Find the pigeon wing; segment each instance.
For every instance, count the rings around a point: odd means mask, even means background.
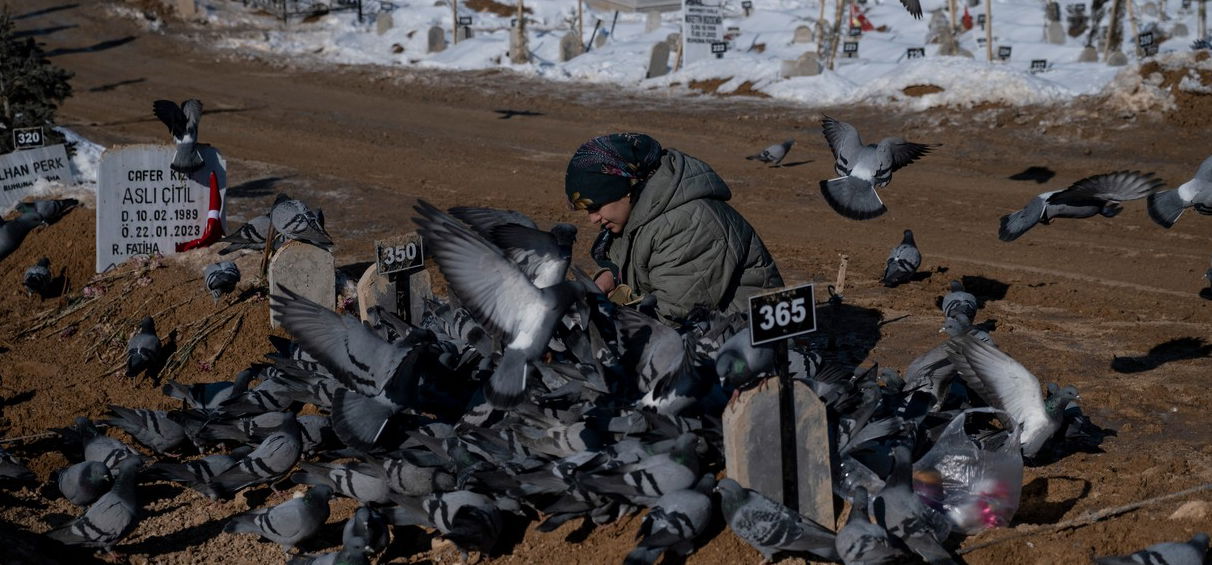
[[[1031,428],[1044,424],[1048,421],[1045,411],[1039,380],[1017,361],[995,347],[970,335],[962,335],[952,338],[947,344],[948,356],[955,365],[958,373],[977,394],[988,403],[1011,414],[1024,429]]]
[[[503,224],[492,229],[490,239],[505,252],[538,288],[545,288],[565,280],[569,259],[564,256],[554,238],[550,233],[518,224]]]
[[[1086,205],[1092,200],[1105,201],[1126,201],[1145,198],[1163,186],[1164,182],[1160,179],[1154,178],[1152,173],[1142,173],[1138,171],[1118,171],[1111,173],[1096,175],[1079,180],[1068,188],[1051,196],[1048,203],[1055,204]]]
[[[891,138],[886,138],[880,142],[880,146],[886,146],[890,153],[892,159],[891,166],[892,171],[898,170],[914,162],[931,151],[935,145],[920,144],[906,141],[900,138],[893,137]]]
[[[185,121],[184,132],[192,138],[192,140],[196,140],[198,126],[203,109],[202,103],[196,99],[189,99],[184,102],[181,107],[181,111]]]
[[[1022,209],[1002,217],[1000,221],[999,234],[999,239],[1006,242],[1013,241],[1025,233],[1040,221],[1046,209],[1046,202],[1044,197],[1040,196],[1034,198]]]
[[[476,232],[485,237],[490,237],[494,228],[507,224],[516,224],[535,229],[539,229],[534,221],[522,213],[511,210],[504,210],[482,207],[457,207],[449,209],[450,214],[472,227]]]
[[[823,131],[832,152],[836,160],[840,159],[849,162],[856,158],[863,146],[858,130],[848,123],[836,120],[827,116],[823,116],[822,123]]]
[[[159,119],[168,127],[171,134],[174,138],[178,140],[184,137],[186,129],[187,119],[185,114],[179,106],[174,102],[167,100],[157,100],[153,102],[153,113]]]

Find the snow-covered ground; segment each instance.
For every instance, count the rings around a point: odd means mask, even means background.
[[[839,57],[835,68],[814,76],[781,78],[781,65],[819,47],[814,43],[793,43],[796,26],[814,27],[820,11],[818,0],[752,0],[753,12],[746,18],[738,0],[725,0],[723,28],[738,28],[724,57],[701,60],[659,78],[645,78],[652,46],[680,30],[681,12],[664,13],[659,28],[646,32],[645,14],[620,13],[612,25],[613,13],[586,9],[584,43],[589,43],[595,20],[603,20],[599,34],[609,34],[604,44],[566,62],[559,61],[560,41],[576,20],[576,0],[530,0],[529,63],[515,66],[508,59],[510,17],[471,10],[460,3],[459,15],[471,18],[475,37],[452,44],[450,5],[443,0],[393,0],[390,29],[379,35],[376,22],[378,1],[364,0],[367,15],[360,24],[354,12],[333,13],[308,24],[295,19],[287,24],[230,0],[202,0],[211,27],[233,29],[217,46],[247,52],[313,58],[344,64],[407,65],[448,69],[476,69],[500,67],[557,81],[583,81],[643,89],[658,88],[697,80],[728,79],[717,91],[727,93],[748,82],[748,88],[778,98],[820,107],[849,103],[891,104],[910,109],[995,102],[1013,105],[1056,103],[1135,87],[1141,80],[1130,20],[1124,17],[1125,50],[1130,64],[1122,67],[1077,62],[1090,32],[1056,45],[1045,42],[1044,4],[1039,0],[993,0],[994,45],[1013,48],[1008,61],[986,62],[980,26],[959,34],[957,43],[976,58],[938,56],[939,45],[926,43],[933,11],[945,14],[946,0],[922,0],[925,17],[915,21],[896,0],[869,0],[859,7],[874,26],[887,31],[869,31],[860,36],[858,58]],[[1156,2],[1139,0],[1134,6],[1140,31],[1151,30],[1159,37],[1160,58],[1181,64],[1192,60],[1190,47],[1197,26],[1195,9],[1182,9],[1178,0],[1171,0],[1160,10]],[[428,29],[442,27],[448,45],[444,51],[428,53]],[[943,90],[915,97],[903,93],[911,85],[933,85]],[[1047,59],[1048,70],[1033,74],[1029,68],[1035,59]],[[925,58],[906,59],[907,48],[924,47]],[[1067,27],[1068,6],[1082,1],[1061,0],[1062,25]],[[974,22],[984,11],[983,4],[967,8]],[[1192,33],[1169,37],[1179,23]],[[832,18],[835,4],[826,2],[827,19]],[[967,0],[958,0],[961,11]]]

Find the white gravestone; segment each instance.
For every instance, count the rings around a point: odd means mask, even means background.
[[[66,185],[75,184],[75,179],[72,173],[64,144],[49,146],[23,150],[0,156],[0,209],[8,209],[21,200],[30,192],[38,178],[60,182]]]
[[[440,27],[434,26],[429,28],[428,35],[427,51],[430,53],[440,52],[445,50],[447,45],[446,44],[445,31]]]
[[[793,43],[811,43],[814,39],[814,35],[811,27],[803,25],[795,27],[793,39]]]
[[[171,170],[169,166],[175,153],[175,147],[170,145],[135,145],[107,149],[102,155],[98,172],[96,219],[96,270],[101,273],[134,256],[144,256],[156,253],[167,255],[176,253],[175,245],[200,238],[206,225],[210,194],[209,179],[211,172],[215,173],[222,198],[226,188],[226,162],[217,150],[207,145],[197,145],[204,162],[203,167],[187,176]],[[225,226],[224,201],[220,208],[220,221]]]
[[[300,241],[289,241],[276,251],[270,261],[268,273],[270,295],[283,294],[280,289],[284,287],[328,309],[334,309],[336,281],[335,274],[335,261],[331,252],[319,247]],[[280,326],[276,313],[271,311],[271,328]]]
[[[653,78],[663,76],[668,73],[669,69],[668,63],[670,54],[670,49],[668,44],[664,42],[655,43],[652,49],[646,78]]]
[[[395,312],[396,308],[396,299],[395,284],[385,275],[379,274],[376,265],[372,264],[366,270],[357,284],[357,291],[359,315],[362,320],[368,320],[368,310],[376,305],[388,311]]]
[[[721,4],[716,0],[683,0],[682,53],[682,60],[684,65],[690,65],[697,61],[714,58],[711,51],[711,43],[722,42],[724,28],[722,18]]]
[[[649,11],[646,13],[645,28],[645,33],[650,33],[660,28],[662,21],[660,11]]]
[[[782,61],[780,70],[782,78],[790,78],[802,76],[812,76],[819,75],[822,69],[820,62],[816,53],[812,51],[808,51],[795,60],[788,60]]]
[[[568,61],[578,56],[584,52],[584,46],[576,30],[572,30],[562,37],[560,43],[560,60],[564,62]]]
[[[376,17],[375,22],[377,35],[382,36],[392,29],[394,23],[392,15],[390,12],[380,12]]]

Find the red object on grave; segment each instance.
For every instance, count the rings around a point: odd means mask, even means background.
[[[202,235],[198,239],[176,244],[176,252],[182,252],[197,248],[208,246],[216,242],[224,236],[220,215],[222,201],[216,173],[212,171],[209,178],[210,191],[206,224]]]
[[[867,19],[864,13],[860,11],[857,5],[851,3],[851,14],[850,25],[853,27],[859,27],[864,32],[868,32],[874,30],[875,26]]]
[[[965,30],[971,30],[973,27],[973,19],[970,14],[968,10],[967,6],[965,6],[963,15],[961,19],[962,25]]]

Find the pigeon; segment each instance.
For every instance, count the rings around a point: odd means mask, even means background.
[[[946,318],[954,318],[961,315],[965,316],[968,320],[975,318],[976,312],[979,307],[979,303],[974,295],[966,291],[962,281],[956,280],[950,282],[950,291],[941,299],[941,308]]]
[[[499,247],[522,271],[537,288],[542,289],[553,286],[566,279],[568,267],[571,263],[571,255],[577,231],[575,226],[565,223],[558,223],[548,232],[515,224],[506,224],[493,229],[488,239]]]
[[[760,152],[746,157],[747,160],[756,160],[778,167],[795,143],[795,139],[790,139],[778,144],[771,145]]]
[[[351,464],[319,463],[304,463],[300,465],[301,471],[290,476],[295,483],[328,486],[338,494],[355,499],[364,504],[383,504],[390,501],[390,491],[385,470],[379,465],[361,462],[349,463]]]
[[[75,199],[55,199],[53,200],[41,200],[16,204],[16,209],[22,214],[33,214],[37,216],[41,222],[45,225],[53,224],[63,217],[67,212],[79,204],[79,201]]]
[[[152,367],[159,357],[161,346],[152,317],[148,316],[143,318],[140,324],[140,331],[129,340],[127,351],[127,368],[126,373],[127,377],[132,377]]]
[[[15,481],[24,481],[35,480],[36,476],[24,465],[9,453],[0,448],[0,481],[10,480]]]
[[[134,529],[138,511],[136,496],[136,475],[143,462],[138,458],[127,458],[121,462],[117,470],[117,475],[111,490],[102,496],[87,509],[84,515],[46,534],[51,538],[68,545],[82,545],[92,547],[101,547],[111,552],[114,545]]]
[[[11,220],[5,221],[0,218],[0,262],[19,247],[30,231],[43,223],[40,215],[33,213],[25,213]]]
[[[677,490],[661,496],[649,510],[636,534],[640,540],[636,548],[625,557],[624,565],[652,565],[668,550],[682,557],[689,555],[694,549],[694,540],[704,533],[711,521],[714,504],[709,496],[715,485],[714,475],[705,474],[694,489]]]
[[[1096,565],[1203,565],[1206,561],[1209,545],[1209,536],[1205,533],[1201,532],[1196,534],[1187,542],[1167,542],[1155,544],[1135,553],[1124,556],[1103,557],[1095,559]]]
[[[896,137],[885,138],[878,143],[864,145],[857,130],[850,124],[825,116],[822,121],[825,136],[835,157],[835,171],[840,177],[820,182],[821,191],[827,202],[836,212],[850,219],[863,220],[877,217],[888,211],[875,190],[885,186],[890,182],[892,172],[904,167],[928,153],[935,145],[912,143]]]
[[[949,553],[940,543],[946,539],[951,528],[945,516],[925,504],[912,488],[912,462],[909,448],[902,444],[893,448],[893,469],[884,486],[876,496],[872,505],[873,514],[877,524],[904,543],[927,562],[933,564],[956,563]]]
[[[584,296],[585,288],[577,281],[564,281],[542,289],[536,287],[504,252],[451,217],[421,199],[415,207],[422,217],[414,219],[452,289],[464,306],[483,324],[505,335],[505,349],[500,361],[485,387],[485,395],[494,408],[507,409],[517,405],[524,398],[529,363],[543,354],[557,324],[569,307]]]
[[[231,533],[254,533],[281,545],[287,552],[301,541],[315,534],[328,518],[330,510],[329,501],[332,495],[332,489],[324,484],[312,487],[302,494],[274,507],[258,509],[237,516],[225,525],[224,532]]]
[[[1163,185],[1163,181],[1152,177],[1152,173],[1142,173],[1138,171],[1119,171],[1080,179],[1066,189],[1041,193],[1032,199],[1023,209],[1002,217],[999,232],[999,239],[1007,242],[1016,240],[1038,223],[1049,224],[1056,218],[1085,218],[1098,215],[1110,218],[1116,216],[1122,209],[1120,202],[1144,198],[1152,194]]]
[[[208,484],[211,490],[221,496],[228,495],[248,486],[275,480],[291,470],[300,457],[302,448],[299,427],[294,415],[288,412],[277,430],[260,443],[256,449],[239,460],[235,465],[214,477]]]
[[[916,19],[921,19],[923,14],[920,2],[920,0],[901,0],[902,5],[904,6],[909,14]]]
[[[837,533],[835,544],[837,551],[845,565],[890,565],[906,561],[908,556],[894,546],[885,529],[871,522],[868,512],[868,494],[866,488],[858,486],[854,489],[850,513],[846,523]]]
[[[386,516],[388,521],[398,526],[417,525],[436,529],[444,537],[454,543],[464,555],[464,562],[468,551],[490,553],[495,546],[504,527],[504,520],[501,510],[493,500],[487,496],[467,490],[458,490],[453,492],[435,493],[418,502],[407,501],[399,506],[390,509],[390,514]]]
[[[56,483],[60,492],[68,501],[77,506],[87,506],[93,503],[110,490],[113,483],[113,478],[108,467],[104,463],[96,461],[84,461],[70,466],[55,473],[51,480]]]
[[[611,469],[610,472],[584,476],[578,480],[585,488],[598,493],[619,495],[636,504],[650,505],[666,493],[691,487],[700,477],[700,467],[698,453],[699,438],[693,433],[687,432],[679,436],[670,451],[648,456],[637,462]]]
[[[345,547],[355,547],[365,554],[377,554],[382,552],[389,543],[388,525],[384,516],[370,507],[363,505],[358,508],[345,524],[342,535],[342,542]]]
[[[68,444],[80,444],[83,454],[83,460],[100,462],[106,465],[112,472],[116,470],[121,462],[126,459],[131,458],[142,460],[140,455],[130,447],[118,440],[103,434],[91,421],[83,417],[76,417],[73,427],[65,429],[56,429]]]
[[[753,346],[750,327],[746,327],[727,339],[718,351],[715,360],[715,369],[722,383],[734,389],[745,389],[762,377],[773,375],[776,367],[776,356],[774,347],[766,345]]]
[[[233,292],[242,275],[234,262],[224,261],[207,265],[204,269],[204,282],[206,288],[211,294],[216,303],[221,295]]]
[[[114,405],[109,405],[112,416],[108,419],[108,423],[122,429],[130,434],[138,441],[159,453],[164,453],[183,443],[186,438],[186,431],[181,425],[169,418],[168,412],[156,410],[132,409]]]
[[[1186,208],[1193,207],[1199,213],[1212,216],[1212,156],[1202,162],[1193,178],[1174,189],[1155,192],[1149,195],[1147,208],[1150,216],[1156,223],[1167,229],[1173,226]]]
[[[246,249],[259,251],[264,249],[266,241],[272,223],[269,213],[255,217],[240,227],[233,233],[219,240],[220,243],[229,243],[228,247],[218,252],[219,255],[225,255],[241,249]]]
[[[302,241],[326,249],[331,249],[334,245],[324,226],[322,211],[309,209],[302,201],[295,200],[284,194],[279,194],[269,214],[273,226],[278,234],[287,239]]]
[[[210,455],[200,459],[178,463],[158,462],[152,465],[144,472],[144,477],[186,484],[213,499],[218,497],[218,493],[208,486],[213,478],[236,465],[239,460],[252,451],[252,447],[243,446],[227,454],[218,454]]]
[[[948,356],[967,385],[982,399],[994,407],[1006,411],[1021,427],[1020,439],[1025,457],[1032,458],[1037,456],[1046,442],[1062,427],[1064,411],[1070,401],[1079,398],[1075,387],[1065,387],[1046,401],[1042,394],[1039,380],[1019,363],[992,345],[970,335],[960,335],[950,339],[947,345]]]
[[[617,312],[618,330],[630,354],[637,356],[638,390],[646,395],[639,401],[639,406],[652,409],[661,414],[674,416],[697,403],[699,398],[707,393],[712,385],[711,381],[701,377],[694,361],[693,344],[675,330],[633,309],[621,308]]]
[[[202,103],[196,99],[190,99],[183,102],[180,106],[170,100],[156,100],[153,104],[153,113],[168,127],[176,146],[176,152],[170,167],[174,171],[185,174],[191,173],[201,168],[204,164],[203,158],[196,147],[198,125],[203,110]]]
[[[720,481],[715,491],[719,493],[722,513],[728,525],[737,536],[759,551],[767,562],[773,561],[775,554],[781,552],[808,553],[813,560],[838,561],[839,556],[835,547],[835,534],[810,519],[755,491],[743,487],[733,480],[727,478]]]
[[[52,276],[49,268],[50,260],[46,257],[42,257],[35,265],[28,268],[23,275],[23,285],[29,295],[42,295],[52,280]]]
[[[238,397],[246,391],[249,383],[257,374],[256,369],[248,369],[240,372],[232,382],[226,381],[185,385],[170,379],[163,387],[162,392],[169,397],[181,399],[185,405],[191,408],[201,410],[217,410],[223,402],[233,397]]]
[[[912,230],[906,229],[903,233],[902,242],[892,250],[887,260],[882,282],[886,287],[892,287],[909,282],[921,264],[921,255],[916,245]]]

